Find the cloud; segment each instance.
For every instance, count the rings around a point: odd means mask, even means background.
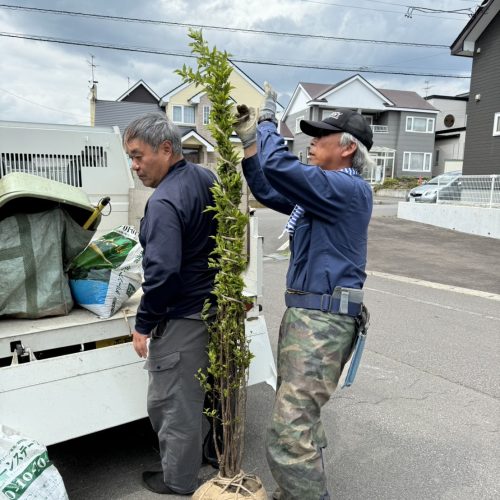
[[[18,5],[187,23],[367,39],[380,39],[450,45],[468,20],[457,21],[455,15],[403,17],[404,8],[362,0],[355,5],[379,10],[365,10],[324,3],[347,4],[347,0],[322,2],[298,0],[236,2],[227,0],[208,0],[202,3],[192,0],[149,0],[147,5],[130,0],[87,1],[63,0],[30,2],[19,0]],[[193,59],[31,41],[0,37],[2,75],[8,75],[0,85],[0,119],[68,123],[88,123],[89,107],[90,53],[95,56],[98,98],[112,100],[120,96],[132,84],[142,78],[161,96],[181,83],[174,71],[184,63],[194,65]],[[299,81],[334,83],[349,76],[361,68],[440,73],[466,73],[470,70],[471,60],[451,56],[448,49],[430,49],[314,39],[247,34],[236,31],[221,31],[205,29],[203,33],[209,44],[228,51],[236,58],[354,68],[350,72],[335,70],[317,70],[239,63],[240,67],[256,82],[271,81],[280,94],[280,101],[285,104]],[[25,33],[77,40],[84,40],[189,53],[187,28],[180,27],[15,11],[0,8],[0,31]],[[366,73],[364,77],[378,87],[414,90],[422,94],[429,85],[432,93],[453,94],[468,90],[469,80],[372,74]],[[440,1],[440,8],[456,8],[456,1]]]

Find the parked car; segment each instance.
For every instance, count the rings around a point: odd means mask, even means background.
[[[461,183],[460,178],[463,174],[459,171],[445,173],[433,178],[425,183],[410,190],[407,196],[407,201],[434,203],[436,202],[439,194],[439,199],[444,200],[455,200],[460,199]]]

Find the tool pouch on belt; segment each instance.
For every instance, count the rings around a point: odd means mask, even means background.
[[[353,308],[359,314],[361,314],[360,310],[363,303],[363,298],[364,294],[363,290],[341,287],[335,287],[332,296],[332,303],[336,305],[338,304],[338,314],[347,314],[352,315]]]

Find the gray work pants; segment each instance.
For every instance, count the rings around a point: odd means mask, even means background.
[[[207,348],[208,334],[205,323],[201,320],[189,319],[176,319],[160,323],[153,332],[149,347],[148,358],[144,367],[149,371],[149,381],[147,403],[148,412],[152,426],[159,438],[161,461],[166,485],[178,493],[190,493],[197,488],[197,476],[201,466],[203,437],[202,432],[204,393],[199,381],[195,377],[199,369],[205,370],[208,364]]]

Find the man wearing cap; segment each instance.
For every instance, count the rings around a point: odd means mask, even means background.
[[[367,232],[372,210],[372,190],[360,175],[364,167],[372,164],[368,152],[372,145],[372,131],[363,116],[349,109],[339,109],[321,121],[300,121],[300,130],[311,137],[309,165],[305,165],[289,152],[276,127],[276,93],[267,85],[265,102],[259,114],[244,105],[238,106],[235,129],[244,147],[243,172],[256,199],[268,207],[290,216],[286,228],[289,234],[291,255],[287,278],[285,299],[287,307],[280,328],[278,346],[278,388],[266,442],[267,460],[278,487],[272,497],[276,499],[316,500],[329,498],[321,451],[327,443],[319,412],[336,388],[341,372],[351,353],[356,335],[356,319],[361,313],[362,289],[366,276]]]

